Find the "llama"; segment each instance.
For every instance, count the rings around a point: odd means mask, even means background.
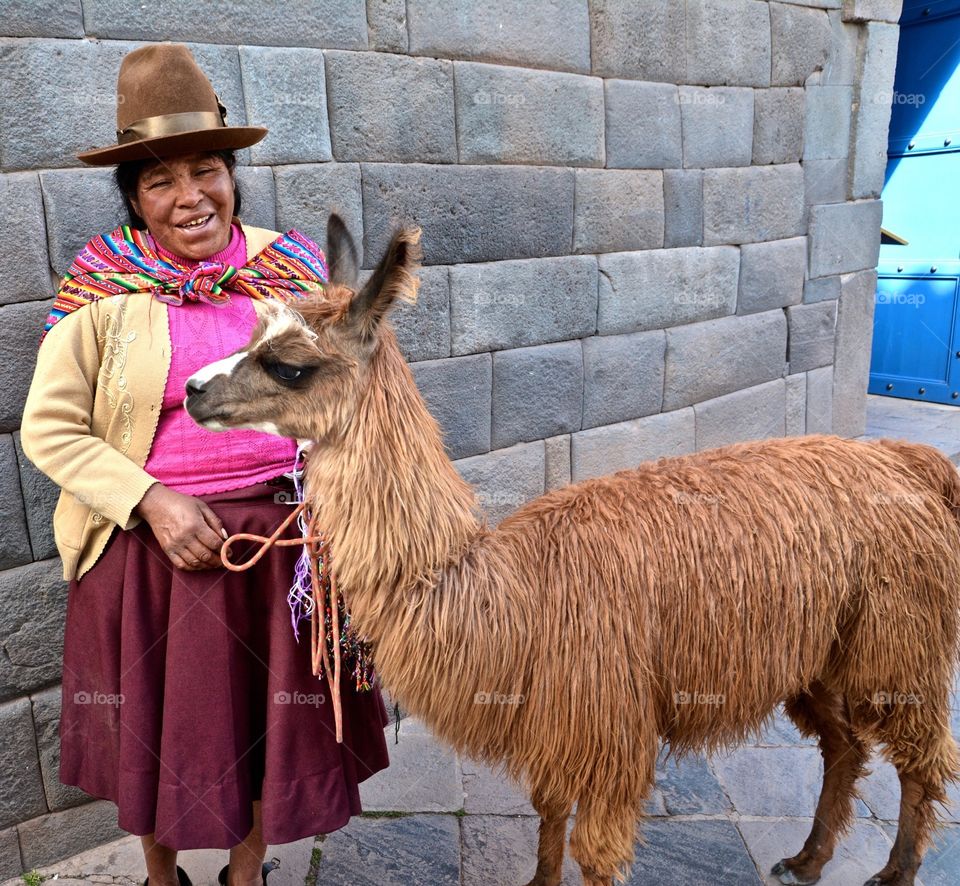
[[[322,296],[274,309],[258,323],[246,348],[201,370],[187,382],[186,410],[202,426],[259,428],[314,442],[306,468],[307,497],[332,542],[338,581],[359,632],[371,641],[383,684],[441,739],[463,754],[502,768],[528,790],[540,820],[537,868],[528,886],[559,885],[568,816],[578,803],[569,845],[587,886],[608,886],[627,877],[661,739],[675,752],[712,751],[759,731],[781,701],[802,733],[819,738],[825,774],[811,833],[798,854],[778,861],[773,870],[784,884],[815,883],[853,817],[854,786],[876,744],[898,770],[902,793],[899,830],[887,864],[868,884],[912,884],[937,820],[934,804],[944,802],[946,782],[960,775],[949,723],[949,694],[957,653],[960,604],[960,479],[951,463],[930,447],[892,441],[866,443],[825,436],[765,440],[666,459],[555,490],[525,505],[492,529],[479,519],[474,493],[452,465],[385,318],[394,301],[416,297],[420,231],[400,230],[366,285],[358,289],[355,244],[336,215],[327,231],[331,280]],[[722,698],[722,705],[684,704],[689,695]]]

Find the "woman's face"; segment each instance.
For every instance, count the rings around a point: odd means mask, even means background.
[[[134,208],[156,240],[167,250],[182,257],[198,260],[225,249],[229,244],[234,205],[234,176],[220,157],[205,152],[161,160],[141,171],[135,195],[130,198]]]

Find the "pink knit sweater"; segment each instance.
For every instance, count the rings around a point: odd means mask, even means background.
[[[183,408],[186,380],[202,366],[226,356],[245,345],[258,317],[248,297],[234,293],[227,302],[217,305],[186,299],[181,306],[168,306],[169,327],[172,346],[171,364],[165,388],[158,425],[145,467],[148,473],[166,486],[182,493],[194,495],[240,488],[280,475],[291,468],[296,451],[295,441],[252,430],[207,431],[192,421]],[[241,268],[247,261],[246,245],[240,226],[233,224],[230,242],[225,250],[208,257],[206,261],[221,261]],[[171,254],[151,239],[149,244],[160,254],[192,268],[200,263]]]

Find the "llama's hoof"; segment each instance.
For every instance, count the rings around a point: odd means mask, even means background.
[[[786,859],[782,859],[771,868],[771,874],[776,875],[780,882],[786,886],[809,886],[818,882],[820,878],[816,877],[811,879],[801,879],[787,866]]]

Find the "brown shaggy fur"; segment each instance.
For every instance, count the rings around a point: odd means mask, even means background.
[[[559,884],[566,820],[575,801],[579,805],[570,845],[587,885],[624,877],[633,858],[636,825],[653,784],[659,740],[678,753],[726,747],[761,729],[781,701],[803,732],[820,737],[826,774],[813,830],[801,852],[775,866],[784,883],[814,882],[852,818],[856,783],[873,744],[880,744],[899,772],[903,790],[900,831],[888,865],[870,883],[912,884],[948,781],[958,776],[957,750],[949,729],[949,694],[957,653],[960,604],[960,479],[951,463],[930,447],[891,441],[864,443],[823,436],[745,443],[654,463],[562,488],[525,505],[493,530],[478,520],[473,491],[454,469],[383,315],[395,295],[410,291],[417,235],[399,235],[406,247],[383,264],[374,290],[354,296],[351,281],[333,279],[324,304],[304,308],[316,352],[351,364],[328,381],[321,372],[285,397],[275,397],[262,370],[257,406],[288,436],[320,440],[308,462],[307,489],[332,539],[338,578],[358,629],[374,643],[377,668],[385,685],[442,739],[471,757],[502,766],[529,789],[543,823],[535,886]],[[198,421],[210,413],[231,427],[244,422],[221,411],[234,382],[219,375],[187,406]],[[350,301],[365,303],[363,323],[348,323]],[[328,255],[345,250],[332,224]],[[259,356],[256,335],[247,350],[252,368]],[[244,392],[257,382],[249,367]]]

